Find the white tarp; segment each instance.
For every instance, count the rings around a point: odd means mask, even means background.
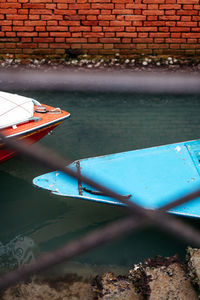
[[[33,117],[34,111],[34,104],[32,99],[22,96],[5,92],[0,92],[0,128],[3,128],[15,125],[29,120],[29,118]]]

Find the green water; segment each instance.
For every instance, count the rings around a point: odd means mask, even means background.
[[[171,143],[194,139],[198,139],[200,135],[200,99],[195,96],[182,97],[178,96],[157,96],[118,94],[94,94],[54,92],[21,92],[20,94],[33,97],[44,103],[67,110],[71,113],[71,118],[67,120],[58,127],[51,136],[46,136],[40,143],[64,157],[73,161],[77,159]],[[32,179],[46,171],[39,166],[20,157],[17,157],[0,165],[1,194],[0,201],[0,272],[15,268],[38,257],[45,252],[53,250],[67,243],[71,240],[122,217],[126,216],[126,210],[123,208],[53,195],[46,191],[37,189],[32,185]],[[72,272],[85,275],[103,272],[107,270],[113,270],[117,272],[124,272],[135,263],[158,254],[168,256],[178,253],[180,257],[184,258],[186,244],[177,239],[152,227],[124,237],[108,245],[92,251],[82,256],[78,257],[68,264],[60,266],[59,271]],[[184,219],[187,223],[199,229],[199,221]]]

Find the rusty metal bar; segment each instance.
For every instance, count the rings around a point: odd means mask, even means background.
[[[81,162],[77,161],[76,164],[78,179],[78,187],[79,195],[83,195],[82,188],[82,186],[80,178],[81,174],[80,163]]]
[[[105,72],[97,70],[95,72],[87,70],[83,71],[80,71],[69,69],[54,71],[48,69],[44,74],[44,70],[27,70],[18,68],[17,70],[1,70],[0,75],[0,89],[6,91],[23,89],[24,90],[29,90],[31,89],[40,90],[78,91],[103,92],[143,93],[153,94],[157,93],[174,94],[200,94],[200,75],[177,73],[170,72],[166,73],[156,72],[141,72],[139,73],[135,71],[125,70],[116,71],[116,70]]]

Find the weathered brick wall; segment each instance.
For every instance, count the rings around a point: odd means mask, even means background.
[[[200,54],[200,0],[0,0],[0,23],[1,27],[0,36],[0,54],[12,53],[22,55],[40,54],[57,55],[63,55],[66,49],[74,49],[83,53],[100,54],[111,54],[117,52],[128,55],[136,53],[155,54]]]

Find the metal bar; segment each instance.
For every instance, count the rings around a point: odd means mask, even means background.
[[[89,250],[101,245],[105,244],[121,236],[142,226],[144,226],[144,222],[139,218],[133,218],[129,216],[122,220],[117,221],[104,227],[103,229],[99,229],[92,232],[76,240],[69,243],[65,246],[57,250],[52,253],[47,253],[39,258],[34,262],[24,266],[14,271],[8,273],[1,277],[0,278],[0,289],[4,289],[30,277],[31,276],[63,262],[63,261],[67,261],[78,255],[82,254]]]
[[[193,192],[183,196],[183,197],[176,199],[174,201],[163,206],[158,210],[162,211],[167,211],[173,208],[181,205],[187,202],[195,199],[199,197],[200,197],[200,189],[197,190]]]
[[[78,187],[79,195],[83,195],[82,188],[81,180],[79,179],[81,175],[80,164],[79,160],[78,162],[77,160],[76,164],[78,179]]]
[[[86,70],[83,72],[71,69],[67,69],[64,71],[49,71],[48,68],[46,73],[42,70],[33,71],[31,70],[20,70],[20,67],[16,72],[15,70],[7,71],[1,70],[0,75],[0,89],[9,91],[12,90],[20,90],[18,89],[28,90],[32,89],[39,90],[79,91],[102,92],[144,93],[152,94],[154,93],[177,94],[183,95],[184,94],[200,94],[200,75],[177,73],[171,73],[151,72],[151,74],[148,72],[132,72],[128,70],[121,70],[120,72],[115,70],[107,72],[98,71],[94,72]]]

